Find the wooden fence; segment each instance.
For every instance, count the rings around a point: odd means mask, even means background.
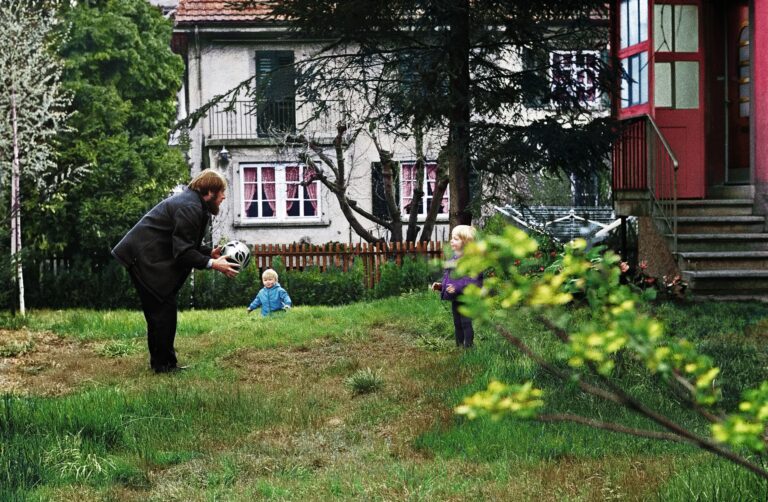
[[[421,256],[427,259],[442,258],[444,243],[437,241],[428,242],[386,243],[369,244],[365,243],[359,243],[355,245],[341,244],[310,245],[306,244],[275,245],[271,244],[255,245],[252,250],[252,256],[257,267],[261,270],[272,267],[272,262],[275,257],[280,256],[287,270],[300,270],[305,267],[316,266],[322,271],[331,265],[347,272],[355,258],[362,260],[365,276],[366,286],[371,289],[380,279],[380,266],[389,261],[393,261],[400,265],[406,256]]]

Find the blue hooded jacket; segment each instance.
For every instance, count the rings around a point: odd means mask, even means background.
[[[255,310],[256,308],[261,307],[262,316],[266,316],[272,312],[282,310],[286,307],[292,307],[292,302],[287,292],[281,287],[279,283],[276,283],[270,288],[263,287],[258,293],[251,303],[248,308],[249,311]]]

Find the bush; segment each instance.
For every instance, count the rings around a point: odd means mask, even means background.
[[[420,257],[406,257],[400,267],[393,261],[383,264],[380,269],[380,280],[369,294],[373,298],[382,298],[390,296],[396,296],[409,291],[427,289],[431,283],[439,278],[441,274],[440,266]]]
[[[316,266],[306,268],[302,271],[285,271],[280,277],[286,277],[280,283],[288,292],[295,305],[341,305],[359,301],[366,297],[366,288],[364,282],[364,271],[362,261],[354,260],[351,269],[346,272],[336,267],[329,267],[323,272]]]

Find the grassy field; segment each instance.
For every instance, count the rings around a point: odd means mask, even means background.
[[[475,351],[458,351],[452,347],[450,310],[432,295],[417,294],[336,308],[300,307],[267,319],[245,314],[245,309],[182,312],[176,344],[181,362],[192,367],[179,374],[155,375],[148,368],[141,312],[36,311],[24,322],[9,317],[0,320],[0,500],[160,500],[470,500],[765,500],[768,486],[753,476],[694,448],[596,431],[578,426],[505,421],[467,421],[453,415],[452,408],[467,394],[484,387],[492,377],[508,381],[533,379],[548,392],[549,410],[586,413],[635,425],[647,425],[625,411],[597,402],[555,382],[492,333],[480,331]],[[730,393],[768,377],[768,307],[758,304],[661,305],[656,312],[674,332],[696,341],[722,364]],[[625,387],[695,429],[705,426],[662,395],[656,383],[630,364],[620,369]],[[507,326],[552,357],[558,348],[540,326],[522,314],[507,319]]]

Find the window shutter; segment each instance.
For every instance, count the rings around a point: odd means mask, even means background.
[[[392,218],[389,214],[386,202],[382,169],[382,166],[380,162],[372,162],[371,166],[372,180],[372,213],[376,216],[380,218],[388,220]],[[399,197],[400,189],[399,185],[395,182],[395,199],[399,207]]]
[[[293,51],[256,51],[256,78],[259,101],[257,116],[257,128],[260,136],[267,135],[273,130],[284,132],[291,132],[295,130],[295,84],[294,55]]]
[[[533,108],[539,108],[543,106],[547,103],[550,91],[548,86],[550,85],[547,70],[549,66],[549,53],[540,49],[536,50],[524,48],[522,52],[523,73],[520,82],[521,93],[523,98],[522,102],[526,107]]]

